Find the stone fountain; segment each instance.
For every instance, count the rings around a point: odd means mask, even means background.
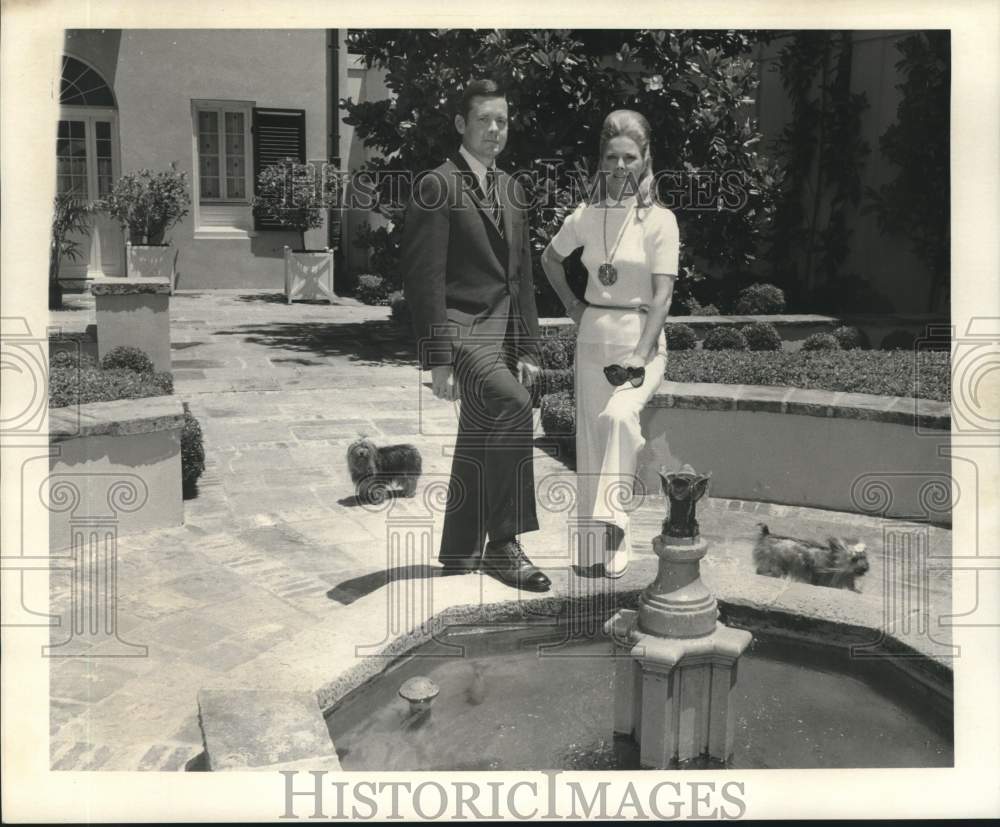
[[[652,544],[660,562],[655,580],[641,593],[638,610],[621,610],[605,623],[605,631],[613,638],[617,663],[615,679],[614,734],[631,737],[638,742],[642,767],[664,769],[688,766],[724,764],[733,753],[734,720],[730,700],[737,678],[738,660],[752,640],[751,633],[719,624],[717,601],[700,579],[700,561],[707,553],[708,543],[700,537],[696,514],[696,502],[707,493],[710,475],[698,475],[689,465],[678,472],[660,473],[663,491],[669,502],[669,513]]]

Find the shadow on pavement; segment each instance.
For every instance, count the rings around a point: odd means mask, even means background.
[[[381,320],[340,324],[333,321],[321,321],[277,323],[260,325],[248,325],[215,331],[215,335],[241,337],[246,342],[287,351],[306,353],[322,357],[344,357],[359,364],[405,366],[416,365],[416,349],[410,329],[401,327],[390,321]]]
[[[421,564],[393,568],[388,570],[378,571],[343,581],[326,593],[328,598],[343,605],[349,605],[359,599],[393,582],[404,580],[423,579],[444,576],[444,570],[440,567]]]

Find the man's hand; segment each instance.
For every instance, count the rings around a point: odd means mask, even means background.
[[[431,368],[432,380],[432,389],[435,397],[448,401],[453,401],[458,398],[457,387],[454,380],[454,375],[452,366],[448,365],[436,366]]]
[[[519,382],[527,387],[533,386],[540,376],[541,368],[532,357],[525,356],[517,361],[517,377]]]

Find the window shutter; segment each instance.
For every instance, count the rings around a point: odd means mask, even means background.
[[[294,158],[301,163],[306,162],[305,129],[305,110],[254,108],[252,115],[253,149],[254,157],[254,191],[257,192],[257,178],[262,170],[288,157]],[[281,225],[275,221],[254,217],[255,229],[280,229]]]

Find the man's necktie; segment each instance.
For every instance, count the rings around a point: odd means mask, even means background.
[[[492,214],[495,223],[502,238],[504,233],[501,208],[498,193],[495,168],[491,167],[487,169],[486,178],[486,198]]]

